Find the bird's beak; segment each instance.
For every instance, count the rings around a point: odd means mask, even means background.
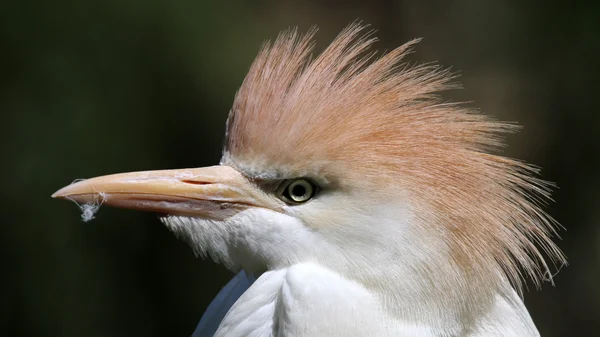
[[[132,172],[102,176],[77,182],[60,189],[51,196],[54,198],[67,199],[80,203],[92,203],[164,214],[185,216],[221,220],[231,216],[240,211],[249,207],[265,207],[268,202],[250,182],[236,170],[227,166],[213,166],[202,168]]]

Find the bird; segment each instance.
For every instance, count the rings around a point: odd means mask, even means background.
[[[323,51],[313,56],[317,27],[302,33],[295,27],[282,31],[273,42],[265,41],[236,94],[227,120],[222,158],[216,166],[197,168],[120,173],[78,181],[59,190],[51,196],[84,204],[105,205],[158,213],[161,222],[202,256],[207,257],[238,273],[212,302],[193,336],[540,336],[522,300],[525,279],[537,286],[553,277],[551,267],[566,263],[564,255],[554,241],[561,226],[542,209],[550,200],[553,184],[539,178],[539,168],[501,154],[506,136],[519,130],[517,123],[499,121],[461,103],[444,100],[442,92],[459,88],[454,72],[435,63],[418,63],[406,61],[419,39],[414,39],[382,55],[372,48],[377,39],[368,26],[355,22],[343,29]]]

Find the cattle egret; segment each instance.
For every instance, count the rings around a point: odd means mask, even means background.
[[[227,122],[225,146],[220,166],[114,174],[77,182],[56,192],[53,197],[159,213],[163,223],[176,234],[187,239],[195,251],[249,277],[236,280],[219,295],[214,336],[535,336],[539,335],[519,295],[523,276],[529,276],[536,285],[551,275],[545,258],[562,264],[565,258],[551,239],[557,225],[538,205],[549,197],[549,184],[535,177],[538,170],[522,162],[493,154],[503,143],[503,135],[516,129],[514,124],[496,121],[461,105],[440,100],[438,92],[456,87],[451,72],[433,64],[411,65],[404,61],[417,39],[379,57],[370,51],[375,38],[357,23],[345,28],[321,54],[312,58],[314,29],[303,35],[294,30],[284,32],[272,43],[264,44],[237,93]]]

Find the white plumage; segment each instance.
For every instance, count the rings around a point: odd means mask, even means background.
[[[522,301],[506,279],[490,298],[472,303],[469,294],[463,294],[464,306],[470,305],[480,309],[475,313],[461,311],[452,294],[435,298],[420,284],[422,280],[407,267],[422,259],[409,253],[422,251],[419,245],[432,251],[431,255],[438,256],[438,261],[428,266],[448,263],[443,247],[434,247],[428,237],[404,231],[394,218],[406,219],[410,216],[403,210],[387,205],[351,205],[352,200],[314,199],[311,203],[303,206],[321,214],[329,204],[338,204],[341,208],[358,210],[366,206],[375,214],[347,212],[347,219],[340,220],[348,228],[363,228],[366,221],[375,227],[371,237],[365,238],[361,232],[356,236],[343,236],[333,244],[327,234],[314,233],[294,217],[260,209],[245,210],[222,222],[174,216],[162,218],[163,223],[197,249],[200,254],[210,254],[213,259],[233,269],[240,264],[248,270],[258,271],[265,267],[257,265],[256,261],[269,260],[268,271],[263,273],[229,310],[214,336],[416,336],[538,336],[537,331]],[[362,285],[342,275],[349,274],[359,279],[370,274]],[[354,267],[367,268],[363,275]]]
[[[382,307],[382,298],[360,285],[316,264],[306,263],[279,270],[266,272],[257,281],[233,306],[223,321],[215,336],[406,336],[423,337],[448,336],[539,336],[524,306],[512,288],[508,288],[496,295],[493,304],[475,322],[461,321],[464,317],[446,321],[443,326],[433,326],[428,324],[426,317],[418,321],[412,321],[393,316]],[[472,325],[472,329],[465,331],[460,326]]]

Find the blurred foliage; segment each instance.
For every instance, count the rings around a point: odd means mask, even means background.
[[[507,154],[543,166],[542,178],[557,182],[556,201],[547,211],[565,226],[560,244],[571,261],[555,278],[556,288],[546,283],[543,290],[525,293],[526,303],[543,336],[593,335],[599,329],[600,297],[600,232],[600,176],[597,169],[600,150],[600,120],[594,98],[598,90],[600,43],[600,2],[516,1],[283,1],[212,2],[202,1],[4,1],[0,5],[0,111],[3,225],[0,240],[0,261],[5,274],[0,279],[0,334],[7,336],[187,336],[192,332],[206,305],[231,275],[220,266],[194,257],[190,249],[165,229],[152,215],[103,208],[92,223],[81,223],[75,206],[48,198],[52,192],[78,178],[125,171],[211,165],[219,160],[225,119],[234,94],[261,43],[289,26],[298,26],[304,30],[316,23],[320,28],[317,47],[322,48],[345,26],[358,18],[378,29],[379,50],[388,50],[414,37],[424,37],[413,59],[439,62],[461,72],[465,90],[449,93],[450,99],[475,102],[474,106],[501,119],[516,120],[525,126],[523,132],[510,138]]]

